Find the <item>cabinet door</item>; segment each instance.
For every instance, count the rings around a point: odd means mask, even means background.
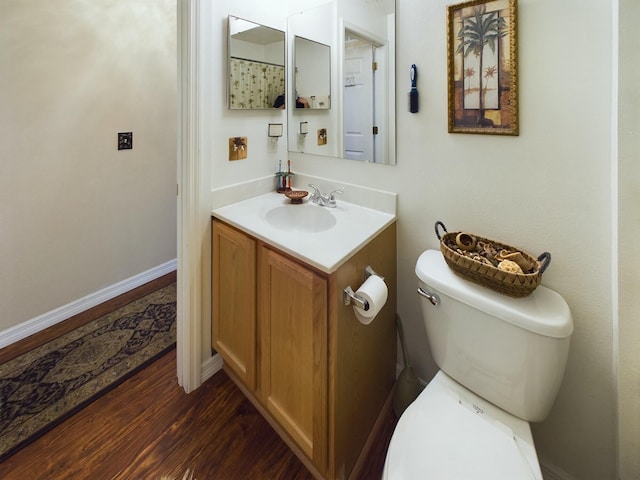
[[[256,382],[256,241],[242,233],[218,221],[214,221],[212,233],[212,323],[213,347],[222,357],[225,363],[249,389],[255,390]]]
[[[259,301],[260,389],[259,394],[265,407],[321,472],[325,472],[327,463],[327,303],[327,282],[323,277],[295,262],[263,246],[259,253]]]

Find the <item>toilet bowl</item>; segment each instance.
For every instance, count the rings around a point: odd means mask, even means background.
[[[463,480],[543,480],[529,423],[544,420],[552,405],[563,378],[573,325],[568,305],[560,295],[544,287],[539,287],[529,296],[522,299],[510,298],[458,277],[448,268],[440,251],[428,250],[419,257],[416,268],[420,289],[436,300],[437,305],[423,297],[422,308],[431,354],[440,370],[414,402],[407,408],[399,420],[389,445],[383,475],[384,480]]]
[[[383,476],[384,480],[399,479],[460,480],[464,479],[485,480],[542,480],[531,433],[528,423],[496,407],[454,381],[440,370],[415,401],[408,407],[399,420],[388,449]]]

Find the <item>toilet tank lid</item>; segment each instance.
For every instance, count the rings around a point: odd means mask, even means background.
[[[427,250],[420,255],[415,268],[416,274],[421,281],[435,290],[481,311],[532,332],[549,337],[562,338],[570,336],[573,331],[573,323],[570,310],[564,298],[557,293],[543,286],[539,286],[531,295],[521,298],[513,298],[496,292],[486,287],[481,286],[464,279],[455,274],[448,266],[441,252],[437,250]]]

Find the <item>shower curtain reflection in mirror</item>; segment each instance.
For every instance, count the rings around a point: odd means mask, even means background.
[[[277,104],[278,97],[284,95],[285,87],[285,70],[284,66],[231,57],[229,62],[230,76],[230,109],[257,109],[280,108]]]

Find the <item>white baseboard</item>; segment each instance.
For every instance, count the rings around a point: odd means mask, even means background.
[[[177,266],[177,260],[170,261],[96,292],[57,308],[25,322],[0,332],[0,349],[63,321],[100,304],[176,270]]]
[[[210,378],[216,373],[221,370],[223,365],[223,361],[220,355],[217,354],[205,360],[202,364],[201,371],[201,379],[203,383]]]

